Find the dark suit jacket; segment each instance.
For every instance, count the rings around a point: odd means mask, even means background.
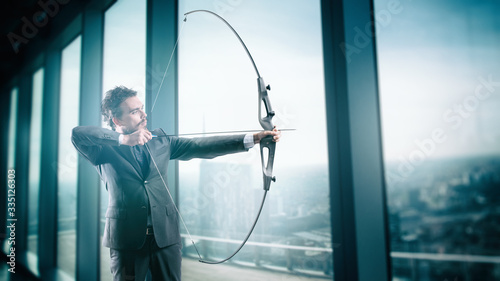
[[[151,211],[151,218],[154,230],[155,240],[160,248],[180,242],[177,214],[174,205],[169,196],[153,163],[148,154],[149,168],[149,175],[144,175],[132,151],[132,146],[119,145],[118,141],[120,133],[99,127],[82,126],[73,128],[72,141],[77,150],[91,163],[95,166],[109,193],[109,204],[106,214],[106,221],[103,242],[104,246],[116,249],[139,249],[143,244],[146,238],[148,207]],[[147,143],[162,175],[166,182],[167,167],[170,159],[188,160],[194,158],[211,158],[225,154],[245,151],[243,143],[244,134],[236,136],[228,136],[208,137],[189,139],[169,136],[154,138]],[[155,129],[152,133],[159,136],[167,134],[161,129]],[[139,146],[145,150],[146,146]]]

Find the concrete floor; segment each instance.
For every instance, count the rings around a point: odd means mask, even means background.
[[[331,278],[323,277],[313,277],[302,275],[298,273],[282,272],[275,270],[255,268],[256,267],[247,267],[231,264],[223,264],[213,265],[200,263],[197,260],[184,258],[183,260],[182,271],[182,279],[188,281],[260,281],[264,280],[269,281],[320,281],[331,280]]]

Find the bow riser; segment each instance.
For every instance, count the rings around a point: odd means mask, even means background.
[[[267,192],[270,188],[271,181],[275,182],[276,178],[272,176],[275,151],[276,144],[271,136],[269,136],[260,140],[260,144],[261,161],[263,176],[263,187]],[[274,117],[275,113],[272,108],[268,93],[268,88],[270,91],[270,86],[266,86],[262,77],[257,78],[259,97],[259,121],[264,130],[273,130],[274,126],[272,122],[272,118]],[[263,116],[262,112],[263,104],[266,111],[266,116]]]
[[[259,121],[264,130],[273,130],[274,126],[272,122],[272,118],[274,117],[275,113],[272,109],[271,103],[268,94],[267,90],[270,89],[270,86],[266,86],[262,77],[257,78],[258,87],[259,95],[258,94],[259,100]],[[266,111],[266,116],[263,117],[262,112],[262,105],[263,103]]]

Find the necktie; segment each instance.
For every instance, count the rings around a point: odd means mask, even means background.
[[[135,147],[134,145],[132,150],[135,157],[145,177],[148,175],[149,171],[149,163],[148,159],[144,146],[136,145]]]

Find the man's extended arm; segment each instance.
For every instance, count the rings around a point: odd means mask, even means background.
[[[187,139],[179,138],[175,137],[171,138],[172,152],[171,159],[188,160],[194,158],[212,158],[227,154],[245,151],[253,147],[254,144],[260,143],[260,140],[266,137],[272,137],[273,141],[277,142],[280,140],[281,132],[275,128],[271,131],[262,131],[254,134],[225,136],[218,136]]]
[[[184,138],[173,137],[169,138],[170,143],[171,155],[170,159],[189,160],[193,158],[201,158],[208,159],[227,154],[247,151],[244,145],[243,138],[244,140],[244,135],[234,135],[230,136],[217,136],[193,138],[188,139]]]

